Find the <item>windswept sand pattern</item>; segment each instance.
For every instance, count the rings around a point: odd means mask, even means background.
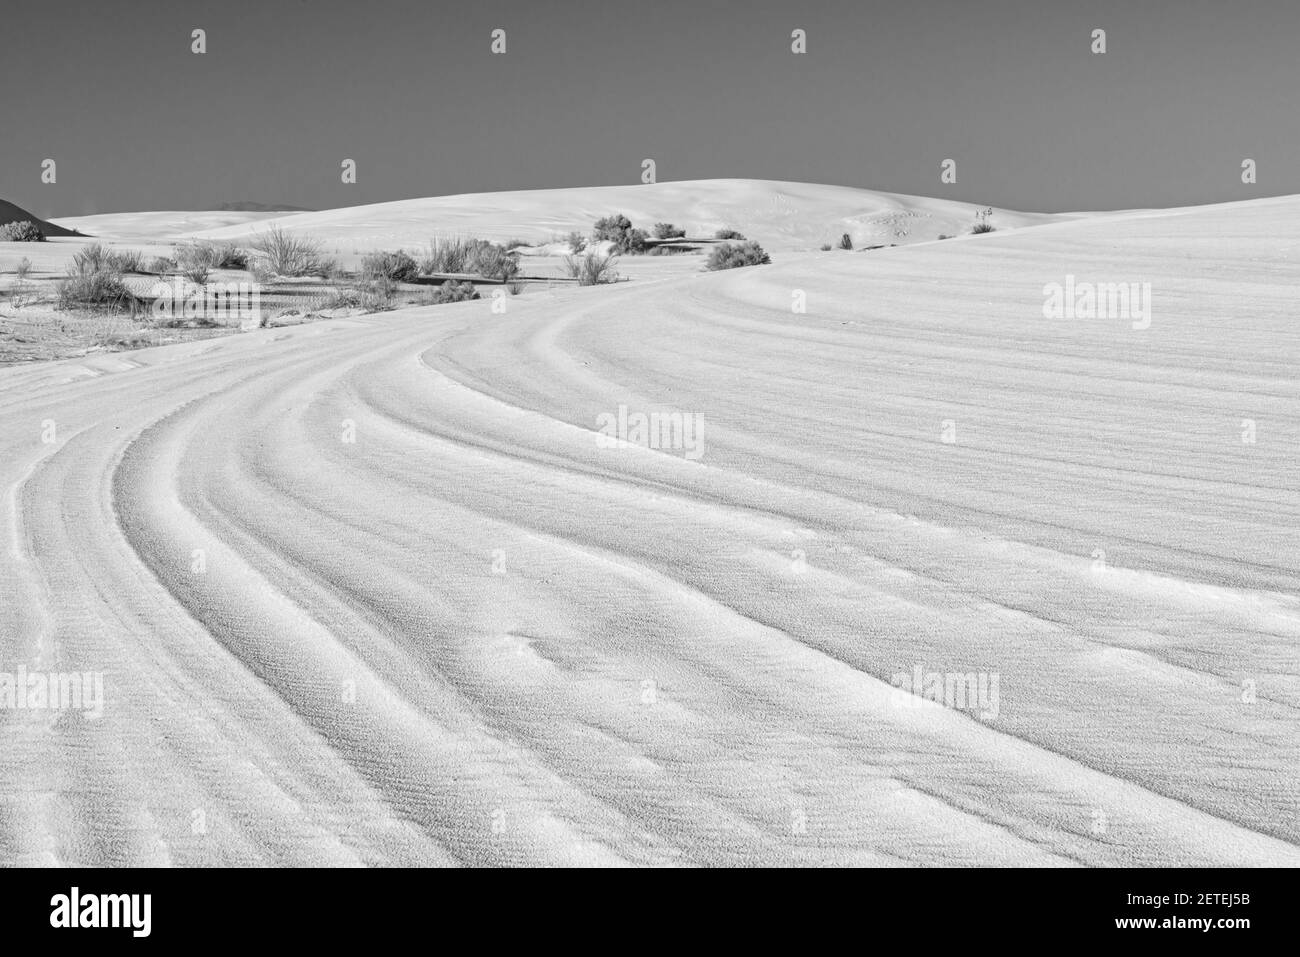
[[[499,316],[483,301],[251,333],[220,340],[1,371],[0,668],[105,672],[104,716],[0,709],[0,861],[25,864],[855,864],[1207,865],[1300,864],[1300,495],[1300,392],[1294,292],[1300,201],[1287,198],[1183,212],[1121,214],[868,254],[783,254],[772,267],[520,296]],[[1044,320],[1042,287],[1067,275],[1153,284],[1151,328],[1116,319]],[[598,447],[596,421],[620,408],[698,414],[704,452]],[[890,678],[914,670],[998,675],[996,716],[902,698]]]

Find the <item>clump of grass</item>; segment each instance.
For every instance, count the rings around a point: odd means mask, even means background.
[[[149,271],[146,269],[144,255],[140,250],[113,250],[108,253],[107,260],[110,266],[118,272],[127,273],[145,274]]]
[[[102,311],[115,312],[129,310],[134,312],[140,303],[122,280],[121,274],[108,263],[106,252],[98,243],[76,254],[65,278],[59,282],[57,289],[59,308],[65,311],[81,308]]]
[[[272,227],[256,237],[250,244],[252,249],[262,254],[269,269],[276,274],[288,277],[299,277],[319,274],[322,264],[320,255],[322,247],[320,242],[306,235],[294,235],[278,227]]]
[[[45,242],[45,236],[34,222],[28,221],[15,221],[0,226],[0,242]]]
[[[738,240],[743,241],[747,238],[738,231],[728,228],[721,228],[715,232],[715,238],[721,240]]]
[[[471,282],[451,280],[442,284],[429,298],[430,304],[442,304],[481,299],[481,297],[475,286]]]
[[[412,282],[419,276],[419,266],[411,256],[401,250],[394,252],[374,252],[364,257],[362,265],[362,275],[369,279],[384,278],[396,282]]]
[[[948,239],[953,238],[951,235],[943,234],[938,235],[938,240],[944,240]]]
[[[839,243],[839,248],[843,250],[851,250],[854,248],[852,239],[849,233],[843,233]]]
[[[742,243],[727,243],[713,248],[706,263],[706,268],[711,271],[757,265],[770,264],[770,258],[757,242],[747,241]]]
[[[830,243],[825,243],[820,247],[821,251],[831,251],[833,248]]]
[[[210,272],[208,266],[201,263],[196,263],[182,269],[182,274],[190,281],[201,286],[206,285],[209,279]]]
[[[360,285],[334,290],[323,300],[323,307],[329,309],[360,309],[367,313],[389,311],[395,308],[396,282],[381,274]]]
[[[431,239],[426,256],[420,264],[420,271],[425,274],[475,274],[487,278],[508,282],[518,275],[520,270],[518,253],[486,240],[467,237]]]
[[[976,222],[971,231],[974,234],[982,234],[994,232],[996,228],[987,221],[993,211],[991,207],[980,211],[976,215]]]
[[[613,255],[605,255],[593,250],[583,255],[572,255],[564,258],[564,268],[570,277],[578,280],[579,285],[587,286],[617,282],[618,276],[615,266],[617,257]]]
[[[79,275],[88,275],[92,273],[113,271],[110,252],[103,244],[95,243],[84,247],[74,253],[70,272]]]
[[[179,246],[176,251],[176,260],[183,269],[196,268],[201,266],[210,269],[248,269],[249,258],[248,253],[233,242],[217,242],[204,240]]]

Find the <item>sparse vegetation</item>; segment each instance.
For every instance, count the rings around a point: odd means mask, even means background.
[[[996,228],[988,222],[988,218],[992,215],[992,208],[987,208],[976,213],[976,222],[971,231],[974,234],[982,234],[994,232]]]
[[[323,305],[325,309],[360,309],[367,313],[389,311],[395,308],[396,283],[386,276],[380,275],[358,286],[333,290],[324,300]]]
[[[288,277],[314,276],[323,270],[320,256],[322,244],[306,235],[293,235],[278,227],[272,227],[258,235],[250,245],[256,251],[264,255],[268,268],[275,274]]]
[[[820,247],[821,251],[831,251],[833,248],[830,243],[825,243]]]
[[[736,240],[743,241],[747,239],[743,234],[736,230],[728,228],[721,228],[715,232],[715,238],[721,240]]]
[[[182,274],[190,281],[201,286],[206,285],[209,279],[209,269],[207,265],[200,263],[196,263],[182,269]]]
[[[645,241],[647,237],[644,231],[633,227],[631,221],[621,213],[598,219],[593,227],[593,240],[597,242],[608,241],[612,243],[612,251],[617,254],[634,254],[644,252],[646,245]]]
[[[565,240],[570,247],[571,253],[576,254],[580,253],[585,249],[587,244],[586,237],[580,232],[575,230],[569,233]]]
[[[938,237],[939,240],[944,240],[954,238],[950,235],[944,234],[940,234]]]
[[[174,270],[177,266],[175,261],[167,257],[156,257],[148,263],[146,271],[151,274],[164,275]]]
[[[45,238],[37,225],[31,221],[23,220],[0,225],[0,242],[44,242]]]
[[[651,235],[657,239],[664,240],[682,238],[686,237],[686,231],[669,223],[656,223],[652,229]]]
[[[605,255],[593,250],[583,255],[572,255],[564,258],[564,267],[569,276],[578,280],[579,285],[588,286],[616,282],[618,277],[615,267],[617,257],[613,255]]]
[[[706,263],[706,268],[712,271],[756,265],[769,264],[770,258],[757,242],[748,241],[741,243],[727,243],[713,248]]]
[[[839,242],[839,248],[842,250],[852,250],[854,247],[852,237],[847,233],[843,233]]]
[[[135,311],[137,300],[123,281],[120,273],[110,268],[100,259],[85,256],[79,263],[74,256],[74,264],[69,268],[67,276],[57,284],[58,305],[61,310],[87,309],[113,312],[127,310]]]
[[[520,272],[518,253],[508,250],[503,246],[485,240],[465,237],[431,240],[427,254],[420,265],[420,271],[426,275],[443,274],[473,274],[502,281],[512,281]]]
[[[412,282],[418,277],[420,269],[416,261],[409,255],[401,250],[394,252],[377,252],[367,255],[362,261],[362,275],[369,279],[384,278],[397,282]]]
[[[15,265],[15,273],[18,283],[24,282],[32,267],[30,260],[25,257]]]
[[[442,284],[430,297],[431,304],[442,304],[481,299],[479,292],[471,282],[451,280]]]
[[[108,253],[107,260],[111,268],[123,273],[147,274],[148,270],[145,265],[144,254],[137,250],[112,250]]]
[[[248,253],[234,243],[219,243],[211,241],[199,241],[178,246],[175,254],[176,262],[182,270],[192,270],[201,268],[212,269],[246,269],[248,265]]]

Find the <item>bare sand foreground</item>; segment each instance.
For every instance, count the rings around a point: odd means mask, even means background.
[[[105,673],[102,717],[29,709],[0,710],[0,861],[24,864],[1300,864],[1300,495],[1300,337],[1293,280],[1300,251],[1300,198],[1120,215],[854,255],[789,252],[771,266],[518,297],[501,316],[482,300],[0,371],[0,668]],[[1149,326],[1122,318],[1044,318],[1044,285],[1068,280],[1151,283]],[[620,411],[698,415],[700,450],[602,447],[598,423]],[[949,707],[896,692],[894,678],[919,672],[996,678],[999,696],[986,707]]]

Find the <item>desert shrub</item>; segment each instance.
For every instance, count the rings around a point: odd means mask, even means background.
[[[615,267],[617,257],[613,255],[604,255],[593,250],[584,254],[564,257],[564,267],[569,276],[578,280],[579,285],[588,286],[616,282],[618,277]]]
[[[525,283],[518,280],[510,280],[505,283],[505,286],[512,296],[517,296],[523,293],[525,289]]]
[[[976,213],[976,222],[971,231],[974,234],[982,234],[994,232],[996,228],[987,221],[993,212],[992,208],[987,208]]]
[[[938,235],[938,240],[944,240],[948,239],[953,238],[951,235],[943,234]]]
[[[630,220],[622,214],[616,214],[596,220],[593,230],[593,241],[608,241],[612,243],[612,251],[619,254],[640,253],[646,249],[645,241],[647,237],[644,231],[633,227]]]
[[[109,249],[98,242],[79,249],[74,255],[70,272],[82,275],[86,275],[97,272],[112,272],[111,258]]]
[[[418,278],[419,266],[411,256],[401,250],[394,252],[375,252],[364,257],[362,265],[362,275],[371,279],[382,277],[397,282],[411,282]]]
[[[843,233],[839,243],[839,248],[843,250],[851,250],[854,248],[852,239],[849,233]]]
[[[31,269],[32,265],[29,259],[25,257],[15,265],[15,273],[17,281],[21,283],[25,280]]]
[[[282,276],[297,277],[316,274],[321,268],[321,243],[306,235],[299,236],[293,235],[278,227],[272,227],[256,237],[250,244],[253,249],[262,254],[269,269],[274,273]]]
[[[110,311],[135,310],[136,298],[122,280],[120,273],[107,269],[91,269],[82,271],[73,266],[67,276],[59,282],[57,289],[59,308],[65,310],[80,308]]]
[[[143,253],[137,250],[110,250],[107,255],[107,261],[110,268],[122,273],[135,273],[142,274],[147,272]]]
[[[675,226],[669,223],[656,223],[652,229],[651,234],[654,238],[663,240],[681,238],[685,237],[686,231]]]
[[[504,249],[512,251],[521,248],[527,248],[531,247],[531,243],[518,237],[512,237],[503,244]]]
[[[212,261],[211,265],[216,268],[225,269],[247,269],[249,260],[248,253],[233,242],[210,244]]]
[[[148,263],[145,271],[152,274],[165,275],[177,267],[176,261],[167,257],[155,257]]]
[[[712,248],[705,268],[714,271],[718,270],[771,263],[770,258],[757,242],[747,241],[742,243],[728,243]]]
[[[42,242],[46,239],[36,224],[30,221],[16,221],[0,226],[0,241],[7,242]]]
[[[743,234],[736,230],[728,228],[723,228],[716,231],[715,238],[721,240],[745,240],[746,238]]]
[[[311,275],[324,280],[332,280],[339,274],[340,270],[339,264],[337,260],[331,258],[318,260],[311,271]]]
[[[518,253],[509,250],[505,247],[485,240],[465,237],[431,240],[427,254],[420,265],[420,271],[426,274],[475,274],[488,278],[504,281],[512,280],[520,271]]]
[[[451,280],[442,284],[430,297],[430,302],[434,304],[442,304],[481,299],[479,293],[473,284],[467,281]]]
[[[575,254],[581,253],[585,248],[587,243],[586,238],[581,232],[573,231],[568,234],[565,240],[569,246],[572,253]]]
[[[196,263],[182,269],[182,274],[190,281],[201,286],[206,284],[209,279],[209,267],[201,263]]]
[[[275,278],[275,273],[270,267],[269,263],[264,259],[257,259],[250,262],[249,270],[254,280],[259,283],[268,283]]]
[[[649,249],[647,254],[653,256],[684,255],[693,254],[699,251],[695,249],[681,246],[664,244],[666,245],[658,245]]]
[[[487,278],[508,282],[514,279],[520,272],[518,254],[501,247],[487,242],[478,246],[475,251],[471,271]]]
[[[327,309],[360,309],[367,313],[389,311],[395,308],[394,300],[397,289],[395,281],[383,275],[379,275],[360,285],[333,290],[319,300],[320,306]]]
[[[825,243],[820,247],[821,251],[829,251],[833,249],[832,245],[829,243]]]

